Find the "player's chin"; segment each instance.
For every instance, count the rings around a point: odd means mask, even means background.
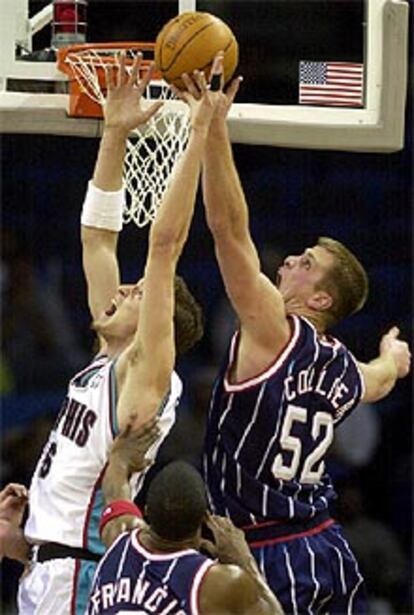
[[[111,307],[100,314],[97,319],[93,320],[91,326],[92,330],[96,331],[96,332],[100,331],[107,326],[108,323],[112,320],[113,316],[118,309],[115,307]]]
[[[104,317],[100,317],[97,319],[93,320],[90,326],[91,330],[97,333],[100,333],[104,327],[104,321],[103,323]]]

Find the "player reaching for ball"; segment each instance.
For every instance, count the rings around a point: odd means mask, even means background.
[[[262,273],[257,252],[250,235],[248,210],[233,158],[226,121],[227,113],[239,87],[240,79],[236,79],[222,95],[211,125],[203,168],[203,191],[208,224],[214,239],[216,254],[227,293],[240,322],[213,390],[207,428],[204,459],[205,478],[213,512],[230,517],[243,530],[261,570],[287,613],[366,613],[363,579],[340,527],[330,516],[329,505],[336,495],[323,463],[333,438],[334,428],[347,418],[360,401],[373,402],[387,395],[399,379],[409,374],[410,355],[407,344],[399,339],[399,330],[395,326],[381,339],[378,357],[367,364],[357,362],[346,347],[325,331],[342,319],[360,309],[367,299],[368,283],[365,271],[353,254],[338,241],[324,237],[300,254],[286,258],[272,282]]]
[[[200,311],[183,282],[174,284],[176,267],[189,231],[208,128],[219,94],[210,90],[203,74],[194,75],[201,96],[198,101],[189,94],[185,97],[191,109],[191,131],[185,151],[177,165],[150,232],[147,258],[143,277],[136,285],[120,286],[116,249],[118,233],[122,225],[122,169],[127,137],[131,129],[146,122],[159,108],[160,103],[155,103],[146,110],[142,108],[141,97],[151,76],[151,71],[139,79],[140,57],[134,64],[128,77],[123,56],[115,79],[111,68],[107,75],[108,96],[104,110],[105,125],[92,182],[89,186],[82,213],[83,264],[87,282],[89,306],[101,345],[99,355],[70,381],[67,395],[34,474],[30,489],[30,512],[24,535],[35,546],[29,572],[21,578],[19,593],[19,609],[22,614],[56,615],[83,614],[93,574],[104,547],[99,538],[98,525],[103,503],[101,484],[110,447],[119,430],[130,424],[133,430],[157,414],[160,436],[148,453],[151,459],[174,422],[176,405],[181,393],[181,381],[174,372],[175,356],[193,345],[201,335]],[[222,72],[222,56],[218,55],[212,67],[213,75]],[[141,483],[141,473],[133,487],[134,496]]]

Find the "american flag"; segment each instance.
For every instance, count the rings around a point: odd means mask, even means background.
[[[363,64],[348,62],[327,62],[299,61],[299,104],[329,106],[363,107],[363,81],[364,69]]]

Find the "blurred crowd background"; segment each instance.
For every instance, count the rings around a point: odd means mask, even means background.
[[[2,326],[0,372],[2,445],[1,485],[13,480],[29,485],[31,473],[62,401],[68,379],[88,362],[94,351],[82,273],[79,234],[79,214],[87,182],[91,176],[98,147],[98,140],[32,135],[6,135],[2,137],[2,194],[1,269]],[[394,323],[400,327],[402,337],[412,343],[412,202],[413,198],[412,155],[412,93],[410,84],[405,147],[395,154],[364,154],[291,150],[235,144],[235,157],[249,205],[252,231],[266,273],[273,278],[282,258],[314,243],[319,235],[329,235],[342,241],[359,256],[369,274],[372,289],[366,308],[333,331],[361,360],[368,361],[377,354],[380,337]],[[340,428],[329,458],[329,468],[340,496],[334,513],[341,520],[367,581],[372,614],[412,613],[412,377],[400,382],[390,396],[376,405],[360,407]],[[199,197],[196,215],[179,269],[204,309],[206,326],[205,338],[177,367],[185,382],[184,396],[173,432],[161,450],[160,465],[177,456],[198,464],[210,391],[236,320],[225,297]],[[285,2],[202,2],[199,10],[209,10],[227,19],[241,41],[241,72],[247,77],[239,99],[292,104],[297,94],[291,57],[299,38],[292,16],[274,37],[269,9],[287,10]],[[335,4],[342,24],[329,42],[328,59],[361,60],[364,1],[293,3],[309,18],[309,4],[314,4],[313,26],[322,28]],[[136,6],[143,38],[148,41],[165,21],[175,14],[174,2],[160,2],[157,15],[147,2],[121,2],[124,13],[116,18],[118,40],[135,38],[126,16]],[[140,277],[145,259],[148,231],[128,225],[122,232],[118,248],[123,280],[131,283]],[[89,2],[90,40],[112,40],[106,29],[115,3]],[[14,602],[20,566],[6,560],[2,565],[2,602],[4,614],[14,614]],[[347,55],[344,59],[344,30],[349,25]]]

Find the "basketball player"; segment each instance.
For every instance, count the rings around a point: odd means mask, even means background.
[[[28,497],[28,493],[26,487],[20,484],[14,483],[9,483],[0,493],[0,562],[4,556],[24,563],[27,561],[28,551],[28,546],[20,527],[23,515],[27,505]]]
[[[277,600],[263,579],[241,531],[234,527],[230,520],[215,516],[207,516],[207,504],[204,484],[198,472],[186,462],[176,461],[163,468],[151,482],[147,496],[145,515],[148,524],[139,518],[140,512],[135,506],[138,528],[128,532],[112,534],[112,545],[98,565],[89,601],[88,615],[110,615],[121,612],[154,613],[169,615],[266,615],[279,615],[283,612]],[[128,482],[125,462],[120,463],[111,455],[108,471],[114,470],[110,480],[107,474],[104,480],[104,491],[110,503],[103,513],[101,525],[104,535],[110,525],[116,523],[116,507],[122,513],[129,508],[132,513],[134,506],[127,500],[111,501],[117,491],[120,498],[125,498]],[[203,521],[211,531],[215,544],[201,538],[201,528]],[[200,553],[201,545],[208,546],[218,558],[218,562]]]
[[[399,331],[395,326],[381,339],[378,357],[368,364],[358,363],[344,345],[326,333],[328,329],[363,306],[368,292],[367,275],[358,260],[339,242],[325,237],[299,255],[289,256],[278,271],[275,284],[262,274],[258,256],[249,231],[248,209],[233,159],[225,117],[241,82],[237,78],[223,94],[210,128],[203,168],[203,191],[208,224],[214,238],[216,254],[228,296],[238,316],[240,325],[231,342],[228,354],[213,391],[206,438],[204,468],[212,509],[215,513],[228,516],[243,530],[263,574],[287,613],[366,613],[361,573],[340,528],[330,516],[329,504],[336,495],[324,467],[324,459],[333,438],[334,428],[347,417],[360,401],[373,402],[382,398],[392,390],[397,380],[409,373],[410,355],[407,344],[399,339]]]
[[[143,279],[133,286],[120,286],[116,250],[117,236],[122,224],[122,168],[127,136],[132,129],[145,122],[159,109],[160,103],[155,103],[144,112],[140,98],[151,76],[151,71],[139,80],[140,58],[135,62],[130,77],[126,71],[124,55],[116,77],[110,68],[107,75],[108,96],[104,111],[105,125],[92,182],[89,186],[82,212],[82,230],[83,260],[93,325],[101,341],[100,353],[93,362],[70,381],[68,393],[34,474],[30,490],[30,514],[24,531],[28,542],[37,543],[29,573],[22,577],[19,592],[20,613],[48,615],[83,613],[96,564],[104,550],[98,531],[98,524],[103,505],[101,485],[110,446],[117,433],[132,422],[134,430],[158,413],[160,436],[148,455],[153,458],[161,442],[173,424],[182,385],[174,370],[175,354],[191,347],[201,336],[200,310],[183,283],[179,284],[176,326],[176,344],[174,340],[174,279],[177,263],[187,237],[192,216],[202,157],[208,129],[218,94],[208,89],[204,76],[195,76],[202,95],[197,101],[188,93],[187,100],[191,109],[191,132],[185,152],[178,164],[157,216],[150,230],[147,260]],[[218,56],[212,70],[219,75],[222,69],[222,57]],[[135,390],[135,398],[123,400],[124,391]],[[142,483],[142,472],[134,483],[134,496]],[[138,397],[140,404],[139,414],[134,411]]]

